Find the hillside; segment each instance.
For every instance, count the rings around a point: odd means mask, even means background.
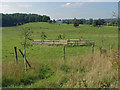
[[[6,87],[59,87],[104,87],[104,82],[107,88],[108,87],[116,87],[115,83],[117,78],[117,74],[116,67],[114,69],[112,65],[113,59],[111,62],[110,59],[112,57],[102,56],[100,58],[99,51],[99,47],[102,46],[107,50],[107,54],[110,55],[110,45],[113,45],[113,50],[117,50],[118,46],[118,32],[117,27],[109,26],[103,26],[99,28],[88,25],[79,25],[78,27],[74,27],[73,24],[62,24],[57,23],[51,24],[44,22],[36,22],[32,23],[28,23],[17,27],[18,26],[12,27],[3,27],[2,30],[2,50],[3,72],[3,86]],[[14,46],[15,46],[23,51],[23,47],[20,43],[24,40],[21,36],[21,32],[20,28],[23,27],[28,27],[33,31],[32,38],[35,40],[41,39],[41,33],[44,32],[47,37],[47,39],[57,39],[59,34],[65,35],[65,39],[75,39],[90,40],[94,40],[95,42],[95,53],[96,54],[92,55],[91,46],[77,46],[71,47],[73,46],[66,47],[66,59],[65,63],[62,59],[62,55],[63,51],[62,50],[62,46],[50,46],[38,45],[34,45],[31,47],[27,48],[27,58],[33,68],[31,69],[29,68],[28,72],[24,73],[23,59],[18,50],[18,57],[19,63],[17,67],[15,64]],[[96,80],[96,76],[100,76],[100,80]],[[99,71],[100,75],[97,75]],[[15,77],[17,74],[17,80]],[[82,83],[79,86],[78,83]],[[114,71],[112,72],[110,74],[110,71]],[[106,67],[108,66],[109,68]],[[80,78],[79,80],[77,79]],[[93,84],[91,83],[94,82]]]

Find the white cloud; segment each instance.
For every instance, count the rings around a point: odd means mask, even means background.
[[[81,6],[85,3],[81,2],[77,2],[75,3],[67,3],[62,5],[62,7],[71,7],[76,8]]]
[[[71,5],[71,3],[66,3],[66,7],[67,6]]]

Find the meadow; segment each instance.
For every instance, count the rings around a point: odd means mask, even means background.
[[[117,27],[113,26],[101,26],[100,28],[96,27],[94,27],[91,25],[81,25],[81,23],[78,27],[74,27],[73,24],[67,24],[57,23],[53,24],[42,22],[37,22],[33,23],[30,23],[19,26],[9,27],[3,27],[2,30],[2,68],[3,66],[2,77],[3,87],[24,87],[29,88],[27,87],[50,88],[66,88],[70,87],[73,88],[77,87],[75,88],[93,87],[91,88],[100,87],[117,87],[117,72],[116,65],[113,65],[111,60],[112,56],[110,50],[110,45],[113,45],[113,50],[117,50],[118,48],[118,31]],[[35,40],[41,39],[41,32],[45,33],[47,37],[47,39],[57,39],[59,34],[65,35],[65,39],[76,39],[91,40],[95,41],[95,52],[93,55],[91,46],[70,46],[66,47],[66,58],[65,62],[62,58],[62,46],[50,46],[38,45],[34,45],[31,47],[27,48],[27,58],[30,63],[32,67],[31,70],[28,66],[28,71],[26,74],[24,71],[24,63],[23,59],[18,50],[18,59],[19,63],[20,64],[16,65],[14,51],[14,46],[15,46],[23,51],[23,47],[20,43],[24,40],[21,36],[20,26],[21,27],[25,26],[23,27],[29,27],[33,31],[32,38]],[[107,50],[107,55],[108,53],[109,57],[105,56],[100,57],[99,52],[99,47],[102,46]]]

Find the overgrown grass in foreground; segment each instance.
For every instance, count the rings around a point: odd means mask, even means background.
[[[117,68],[117,63],[114,63],[113,65],[114,60],[112,56],[116,56],[112,53],[107,53],[107,55],[104,55],[104,53],[101,57],[99,53],[93,53],[95,54],[90,54],[86,56],[82,56],[76,57],[69,59],[65,60],[57,60],[56,62],[53,60],[49,60],[49,62],[45,64],[46,63],[41,63],[35,60],[30,60],[30,63],[32,63],[32,69],[29,68],[27,73],[25,73],[24,68],[24,64],[22,63],[18,65],[17,65],[13,62],[7,63],[3,63],[3,75],[2,83],[4,87],[28,87],[33,88],[31,87],[46,88],[97,88],[106,87],[111,88],[118,87],[117,85],[118,75]]]

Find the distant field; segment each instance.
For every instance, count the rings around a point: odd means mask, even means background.
[[[116,48],[117,50],[118,40],[117,27],[104,26],[100,28],[95,27],[87,25],[80,25],[80,26],[75,28],[71,23],[70,25],[64,24],[60,24],[60,25],[56,23],[57,24],[41,23],[30,23],[28,24],[23,25],[25,26],[29,26],[34,33],[33,32],[33,36],[32,34],[33,39],[41,39],[41,32],[45,32],[45,35],[46,33],[48,39],[57,39],[59,34],[64,34],[66,39],[79,39],[82,35],[84,41],[85,40],[94,40],[96,45],[95,47],[95,51],[97,51],[100,45],[102,45],[102,41],[103,39],[104,48],[108,49],[110,48],[110,44],[114,43],[114,48]],[[14,46],[16,46],[21,49],[23,50],[23,47],[22,47],[20,42],[22,41],[21,37],[20,32],[18,29],[18,27],[3,27],[2,32],[2,43],[3,61],[9,61],[14,60]],[[36,59],[41,61],[53,59],[61,59],[62,57],[62,47],[37,46],[33,46],[33,47],[27,49],[28,56],[27,58],[31,59],[36,60]],[[79,46],[77,47],[67,47],[66,50],[66,58],[70,58],[74,56],[77,56],[82,55],[86,53],[86,54],[91,52],[91,47],[89,46]],[[20,54],[19,57],[20,58],[21,58]],[[19,27],[21,27],[20,25]]]
[[[15,86],[16,87],[67,87],[66,84],[64,86],[63,84],[68,81],[69,81],[67,77],[67,76],[71,76],[71,74],[81,65],[79,65],[83,58],[77,58],[79,57],[86,56],[84,55],[89,56],[88,58],[90,58],[90,54],[92,53],[91,48],[92,50],[91,46],[77,46],[71,47],[73,46],[66,47],[66,60],[67,58],[66,64],[69,66],[63,66],[64,65],[62,59],[63,50],[62,52],[62,46],[52,46],[36,45],[38,46],[33,46],[29,48],[27,48],[27,57],[29,62],[30,60],[31,65],[37,68],[41,72],[39,69],[39,65],[44,64],[48,64],[52,69],[55,73],[54,75],[47,79],[44,79],[36,81],[35,82],[32,86],[28,85],[28,86],[21,85]],[[105,49],[107,49],[107,51],[110,51],[110,44],[114,44],[114,50],[117,50],[118,46],[118,32],[117,27],[109,26],[103,26],[99,28],[88,25],[79,25],[79,27],[74,27],[73,24],[57,24],[59,23],[52,24],[40,22],[36,22],[38,23],[30,23],[23,25],[24,26],[29,26],[32,31],[33,31],[33,35],[32,36],[34,40],[39,39],[41,39],[41,32],[45,32],[46,36],[47,34],[47,39],[57,39],[57,38],[59,34],[63,34],[65,35],[65,39],[78,39],[82,37],[83,40],[94,40],[95,42],[95,53],[99,53],[98,52],[100,46],[104,46]],[[10,67],[10,68],[17,67],[13,65],[13,67],[7,64],[11,62],[11,61],[15,62],[14,47],[15,46],[19,49],[23,50],[21,43],[24,40],[21,38],[21,34],[19,28],[19,27],[23,27],[21,26],[17,26],[13,27],[3,27],[2,30],[2,58],[3,64],[8,65],[5,67],[3,66],[5,70]],[[73,66],[74,66],[73,69],[69,69],[72,70],[74,71],[67,72],[68,73],[58,70],[62,65],[63,67],[62,70],[66,69],[67,67],[67,70]],[[9,80],[11,79],[13,70],[10,70],[11,74],[6,75],[7,71],[5,73],[4,71],[3,77],[10,78]],[[23,57],[18,52],[18,57],[19,63],[23,63]],[[88,62],[87,59],[83,59],[84,60],[85,60],[83,64],[82,63],[82,67],[85,67],[87,62]],[[87,73],[87,71],[82,71],[81,66],[80,69],[83,74],[79,74],[85,76],[84,75],[84,73],[87,75],[89,76],[90,75],[85,73]],[[101,56],[102,61],[99,62],[103,64],[102,65],[106,67],[104,64],[105,64],[103,59]],[[61,82],[65,82],[60,86],[57,84]],[[90,87],[97,87],[96,83]],[[34,71],[29,72],[35,74],[33,77],[38,75],[33,72]],[[92,67],[96,68],[100,67],[101,64],[95,67],[95,66]],[[7,79],[4,78],[3,80],[7,82]],[[98,56],[98,54],[97,54],[95,58],[96,60]],[[75,63],[76,67],[73,64],[72,66],[72,62]],[[24,71],[24,67],[22,64],[22,68]],[[78,61],[76,63],[74,60],[74,59]],[[94,63],[94,64],[97,63],[99,60],[95,62]],[[93,72],[94,74],[94,76],[96,76],[95,72]],[[105,62],[107,62],[107,59],[105,59]],[[19,75],[20,79],[22,76]],[[14,82],[20,82],[18,81],[20,80],[16,81]],[[86,69],[89,71],[89,68]],[[14,85],[12,86],[9,87],[14,87]],[[90,68],[93,66],[89,66]],[[103,73],[107,73],[106,71]],[[112,79],[110,79],[111,81],[112,83]],[[82,86],[80,87],[84,87],[86,86]],[[69,61],[70,59],[71,63]],[[92,65],[94,65],[93,64],[89,64]],[[38,73],[38,71],[35,72]],[[77,75],[79,75],[78,74],[74,74]],[[79,59],[80,59],[80,63],[79,60]],[[76,71],[74,72],[77,73]],[[75,86],[70,86],[73,87]],[[103,40],[103,44],[102,42]]]

